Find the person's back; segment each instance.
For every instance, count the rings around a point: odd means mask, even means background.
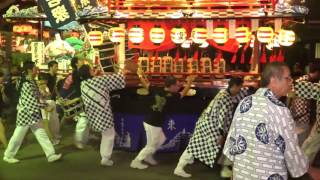
[[[303,153],[298,144],[297,135],[295,132],[295,125],[289,110],[278,98],[286,95],[289,91],[292,84],[292,80],[290,76],[290,72],[286,65],[279,63],[275,63],[268,66],[262,74],[262,87],[254,95],[246,97],[238,106],[232,122],[224,149],[224,153],[233,163],[233,176],[235,180],[245,179],[264,180],[279,179],[284,180],[288,179],[288,170],[292,177],[299,177],[305,174],[308,169],[308,159]]]

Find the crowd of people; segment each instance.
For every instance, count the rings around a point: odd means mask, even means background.
[[[311,173],[311,166],[320,147],[313,145],[319,141],[319,128],[320,121],[317,106],[319,100],[320,62],[311,63],[307,74],[293,80],[288,66],[282,63],[275,62],[267,65],[261,74],[260,87],[243,87],[243,80],[238,77],[234,77],[229,80],[227,89],[220,91],[203,111],[197,122],[192,136],[186,148],[182,154],[173,173],[178,176],[188,178],[192,176],[184,170],[185,166],[193,163],[195,158],[210,167],[218,164],[222,165],[221,176],[225,178],[242,179],[263,179],[268,180],[277,179],[284,180],[289,178],[288,171],[291,177],[299,177]],[[166,137],[162,129],[164,122],[164,113],[173,99],[183,98],[187,93],[196,77],[192,75],[187,77],[184,86],[173,76],[166,77],[163,87],[153,87],[140,68],[132,62],[126,62],[125,68],[115,73],[107,73],[99,76],[90,65],[84,63],[82,59],[73,58],[71,62],[72,72],[65,78],[58,80],[57,75],[58,63],[54,61],[48,62],[48,73],[39,73],[34,63],[30,61],[24,62],[21,75],[16,81],[16,90],[17,108],[16,127],[9,141],[7,141],[2,119],[0,119],[0,141],[6,149],[4,153],[3,160],[9,163],[16,163],[20,161],[15,157],[27,132],[30,128],[45,153],[48,162],[53,162],[61,159],[62,155],[55,152],[54,145],[59,144],[61,140],[60,125],[63,112],[57,99],[73,99],[78,98],[82,100],[83,110],[74,116],[76,123],[74,140],[76,148],[83,149],[89,131],[101,133],[100,153],[102,166],[111,166],[115,163],[111,159],[115,137],[114,120],[111,105],[110,92],[124,88],[126,84],[126,76],[128,72],[137,73],[142,85],[153,98],[143,123],[147,139],[146,145],[131,162],[130,167],[141,170],[158,164],[153,155],[165,141]],[[316,97],[308,98],[298,95],[289,97],[290,101],[284,102],[280,97],[285,97],[295,91],[293,85],[300,82],[308,82],[310,86],[314,86]],[[4,73],[0,72],[0,91],[1,118],[3,118],[3,107],[10,102],[10,96],[5,92]]]

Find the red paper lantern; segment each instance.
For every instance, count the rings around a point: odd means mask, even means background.
[[[180,28],[176,27],[178,28],[173,28],[171,31],[171,40],[176,44],[181,44],[185,41],[187,37],[186,30],[185,28]]]
[[[291,46],[295,41],[295,35],[294,31],[290,30],[281,29],[279,32],[278,38],[279,42],[280,45],[283,46]]]
[[[251,33],[248,27],[240,27],[236,28],[235,38],[240,44],[244,44],[250,41]]]
[[[114,28],[110,28],[108,34],[108,38],[109,38],[111,42],[118,43],[123,42],[125,39],[125,29],[120,27],[112,27]]]
[[[103,39],[102,32],[98,31],[92,31],[88,33],[90,44],[93,46],[98,46],[102,44],[103,43]]]
[[[202,44],[206,41],[208,37],[207,30],[206,28],[198,27],[196,28],[194,28],[191,33],[191,38],[193,42],[198,44]]]
[[[227,42],[228,40],[228,29],[223,27],[217,27],[219,28],[215,28],[213,31],[212,35],[212,39],[218,44],[223,44]]]
[[[269,43],[271,40],[272,42],[272,40],[274,36],[274,32],[272,28],[270,27],[259,27],[257,31],[257,38],[259,42],[264,43]]]
[[[144,30],[138,26],[136,27],[132,27],[134,28],[129,29],[128,36],[129,41],[135,44],[141,44],[139,43],[143,42],[144,38]]]
[[[162,43],[165,39],[165,30],[159,26],[155,26],[157,27],[153,27],[150,31],[150,39],[152,43],[153,41],[153,43],[158,45]]]

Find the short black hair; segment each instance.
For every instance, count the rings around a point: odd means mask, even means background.
[[[26,73],[27,73],[28,70],[32,70],[35,66],[35,63],[32,61],[25,61],[23,64],[23,72]]]
[[[310,63],[309,64],[309,72],[312,73],[320,72],[320,61],[314,61]]]
[[[48,63],[48,67],[49,69],[55,65],[58,65],[58,62],[56,61],[51,61]]]
[[[83,65],[80,67],[78,72],[81,80],[86,80],[92,78],[91,74],[90,73],[90,66],[86,64],[84,65]]]
[[[169,86],[173,85],[177,83],[177,79],[173,76],[167,76],[164,82],[165,87],[171,87]]]
[[[273,62],[268,64],[267,64],[261,75],[261,86],[263,87],[267,87],[269,84],[272,77],[277,77],[275,78],[281,79],[283,75],[284,71],[284,67],[288,67],[285,63],[279,62]]]
[[[242,78],[238,77],[233,77],[229,80],[228,84],[228,88],[230,88],[234,86],[234,85],[239,86],[243,84],[243,82],[244,82]]]
[[[71,66],[73,70],[76,70],[77,69],[78,59],[77,57],[73,57],[71,60]]]

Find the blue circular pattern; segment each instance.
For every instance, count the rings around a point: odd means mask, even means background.
[[[282,153],[284,153],[286,148],[286,144],[284,139],[280,134],[277,139],[275,141],[276,146],[279,148]]]
[[[247,148],[247,144],[246,140],[243,136],[239,135],[240,136],[236,139],[232,137],[230,137],[230,154],[233,155],[237,155],[241,154],[245,152]]]
[[[276,98],[272,93],[270,89],[269,89],[265,92],[264,96],[268,98],[272,103],[278,106],[285,107],[286,107],[286,105]]]
[[[249,96],[245,98],[242,102],[240,106],[240,113],[244,113],[248,111],[249,111],[249,110],[252,106],[252,96]]]
[[[269,142],[269,135],[267,130],[266,125],[265,123],[262,123],[258,124],[255,130],[256,138],[261,142],[264,144],[268,144]]]
[[[280,176],[282,175],[276,174],[271,174],[273,175],[269,176],[267,180],[284,180],[284,177]]]

